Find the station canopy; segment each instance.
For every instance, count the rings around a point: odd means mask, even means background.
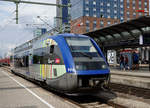
[[[84,34],[87,35],[91,37],[100,45],[107,49],[119,48],[128,47],[139,47],[139,36],[143,35],[150,32],[150,16],[142,16],[136,19],[128,20],[128,21],[117,24],[112,25],[101,29],[97,29],[97,30],[90,32]]]

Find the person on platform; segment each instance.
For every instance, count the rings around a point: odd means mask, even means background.
[[[133,52],[133,57],[132,55],[133,59],[132,57],[133,61],[133,69],[132,67],[133,71],[135,69],[139,69],[139,57],[137,53],[135,52]]]
[[[124,68],[124,57],[121,53],[120,58],[120,69],[123,70]]]
[[[129,66],[128,63],[128,56],[126,54],[124,60],[125,70],[127,70]]]

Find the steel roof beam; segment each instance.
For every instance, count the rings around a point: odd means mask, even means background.
[[[120,30],[115,28],[118,26],[114,26],[112,29],[110,26],[110,29],[116,32],[124,39],[125,39],[124,34],[123,36],[122,31],[118,31]]]
[[[141,28],[136,26],[136,25],[129,23],[126,24],[129,25],[135,28],[136,29],[137,29],[142,33],[140,34],[144,34],[144,32]]]
[[[150,24],[149,23],[145,23],[145,21],[140,21],[142,20],[136,21],[136,20],[134,21],[145,25],[149,27],[150,27]]]
[[[107,30],[103,30],[103,32],[111,36],[115,39],[116,39],[116,38],[113,33],[112,33]]]
[[[136,35],[135,37],[132,32],[129,30],[127,26],[122,27],[124,26],[123,25],[121,26],[120,24],[119,28],[121,28],[128,32],[134,39],[136,39]]]

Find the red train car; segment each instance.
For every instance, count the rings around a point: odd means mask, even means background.
[[[0,65],[5,65],[10,66],[10,58],[3,58],[5,59],[0,59]]]

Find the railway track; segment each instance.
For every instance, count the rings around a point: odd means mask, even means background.
[[[111,87],[113,92],[108,91],[102,91],[98,94],[90,95],[92,94],[88,95],[68,95],[56,92],[48,88],[43,85],[40,85],[39,83],[35,83],[37,84],[43,88],[47,90],[52,92],[55,96],[61,99],[66,102],[66,101],[71,103],[75,104],[81,108],[127,108],[127,106],[123,105],[120,104],[112,100],[118,96],[114,93],[115,92],[122,92],[130,94],[137,95],[141,94],[142,96],[142,89],[139,89],[139,92],[135,92],[138,88],[135,89],[134,87],[129,87],[129,88],[123,85],[121,85],[111,84]],[[5,69],[7,71],[11,72],[9,68],[10,67],[3,67],[3,69]],[[146,98],[149,98],[150,96],[148,95],[147,95],[149,91],[144,89],[145,90],[147,94],[143,95],[145,96],[149,96]]]
[[[111,82],[111,87],[112,91],[116,92],[120,92],[126,94],[135,95],[133,96],[141,97],[145,98],[150,99],[150,89],[141,88],[130,86],[120,84],[112,83]]]

